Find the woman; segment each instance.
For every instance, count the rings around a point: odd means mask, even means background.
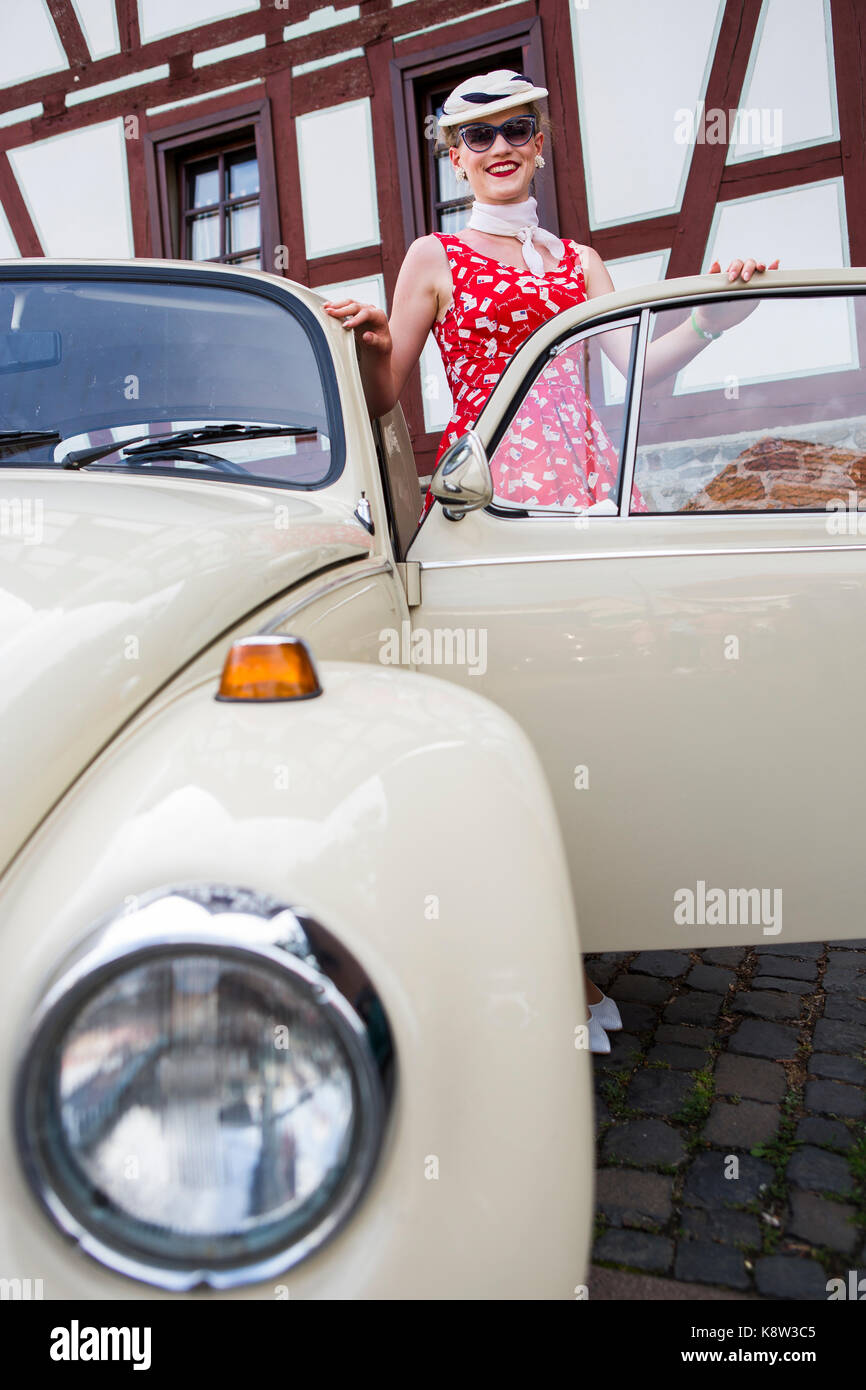
[[[611,278],[596,250],[557,237],[537,226],[536,201],[528,193],[536,168],[543,167],[544,120],[535,102],[548,93],[517,72],[502,70],[466,79],[447,98],[439,122],[457,178],[467,179],[475,198],[468,224],[459,234],[434,233],[417,239],[409,246],[396,283],[390,320],[380,308],[348,299],[325,303],[324,309],[357,334],[362,381],[370,414],[374,418],[388,413],[398,400],[432,330],[440,347],[455,409],[440,442],[435,461],[475,420],[510,356],[534,329],[555,312],[614,290]],[[566,497],[585,507],[597,504],[616,485],[617,457],[572,373],[568,389],[554,405],[557,427],[565,423],[572,442],[588,439],[593,453],[589,464],[584,443],[564,451],[553,468],[550,448],[538,447],[545,464],[544,485],[535,478],[530,500],[510,490],[510,500],[563,505]],[[746,317],[755,305],[737,302],[699,306],[688,320],[648,346],[645,371],[649,383],[670,376],[728,327]],[[623,1027],[616,1006],[585,976],[590,1049],[610,1052],[606,1033]],[[629,341],[605,334],[605,351],[620,371],[626,371]],[[752,259],[732,261],[727,280],[748,280],[765,265]],[[434,500],[428,490],[424,512]]]

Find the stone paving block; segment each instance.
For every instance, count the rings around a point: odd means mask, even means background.
[[[596,964],[587,964],[587,973],[589,977],[603,993],[609,993],[613,987],[612,982],[615,978],[617,973],[616,967]]]
[[[797,1056],[798,1030],[780,1023],[746,1019],[730,1037],[728,1045],[730,1052],[773,1059],[793,1059]]]
[[[814,994],[817,987],[816,982],[785,979],[777,976],[756,976],[751,979],[750,988],[758,991],[775,990],[797,995],[801,997]]]
[[[689,1074],[666,1069],[642,1068],[635,1074],[628,1088],[626,1104],[630,1107],[656,1115],[671,1116],[676,1112],[693,1090],[694,1082]]]
[[[686,1157],[686,1149],[682,1134],[671,1125],[653,1117],[622,1121],[608,1130],[602,1142],[602,1155],[605,1160],[616,1159],[649,1166],[665,1166],[677,1164]]]
[[[707,1053],[701,1049],[683,1046],[673,1043],[661,1043],[651,1047],[647,1055],[647,1063],[657,1062],[665,1062],[672,1068],[676,1070],[699,1070],[707,1064]]]
[[[866,978],[863,973],[859,973],[849,969],[835,969],[831,967],[826,971],[822,981],[823,987],[828,994],[834,992],[851,995],[856,998],[866,994]]]
[[[674,1264],[674,1277],[679,1280],[712,1284],[741,1289],[750,1289],[751,1281],[742,1252],[710,1242],[684,1240],[679,1243]]]
[[[777,1132],[781,1118],[778,1106],[766,1104],[752,1100],[742,1100],[738,1105],[725,1101],[714,1101],[707,1122],[702,1132],[702,1138],[717,1146],[725,1146],[735,1149],[747,1149],[770,1140]]]
[[[755,1261],[754,1276],[759,1293],[769,1298],[800,1300],[827,1300],[826,1286],[827,1278],[823,1269],[815,1260],[789,1255],[772,1255],[760,1257]]]
[[[841,1120],[833,1120],[815,1116],[805,1116],[799,1121],[794,1138],[809,1144],[844,1150],[850,1149],[854,1141],[852,1133]]]
[[[860,1230],[853,1222],[856,1215],[856,1207],[826,1200],[810,1192],[794,1191],[791,1197],[791,1212],[785,1223],[785,1233],[807,1241],[816,1246],[822,1246],[843,1254],[850,1254],[855,1248],[860,1238]]]
[[[624,1028],[633,1033],[638,1033],[652,1029],[656,1021],[657,1013],[655,1009],[646,1004],[626,1000],[622,1000],[618,1004]]]
[[[671,1193],[674,1179],[670,1176],[636,1171],[630,1168],[600,1167],[596,1174],[596,1205],[613,1225],[644,1228],[665,1223],[671,1216]]]
[[[707,964],[724,966],[730,968],[738,966],[746,956],[748,947],[714,947],[705,949],[702,953],[702,958]]]
[[[796,1187],[814,1191],[829,1191],[845,1195],[852,1191],[854,1184],[848,1164],[844,1157],[810,1145],[806,1145],[792,1156],[787,1166],[786,1176]]]
[[[663,1015],[665,1021],[669,1023],[693,1023],[702,1024],[714,1022],[721,1008],[722,996],[707,992],[685,991],[667,1005]]]
[[[670,996],[672,986],[666,980],[644,975],[634,975],[629,972],[619,976],[616,983],[616,993],[617,1001],[631,1000],[639,1003],[656,1004],[663,1002]]]
[[[669,1270],[673,1256],[673,1244],[669,1239],[657,1235],[621,1230],[617,1231],[606,1231],[594,1245],[593,1260],[610,1262],[658,1272]]]
[[[840,1021],[863,1027],[866,1023],[866,1002],[862,1001],[851,995],[841,994],[837,992],[832,992],[826,996],[824,1011],[824,1019],[830,1021]]]
[[[718,1242],[728,1245],[743,1245],[760,1248],[762,1244],[762,1227],[756,1215],[729,1209],[717,1210],[695,1207],[684,1207],[680,1214],[678,1223],[686,1237]]]
[[[812,1043],[814,1051],[841,1052],[847,1054],[861,1054],[866,1046],[866,1027],[857,1024],[827,1018],[825,1008],[825,1017],[819,1019],[814,1028]]]
[[[674,1025],[667,1023],[662,1023],[657,1027],[654,1037],[657,1043],[677,1043],[688,1047],[709,1048],[715,1040],[716,1035],[714,1030],[681,1024]]]
[[[624,953],[613,951],[586,953],[585,960],[587,964],[599,964],[604,966],[617,965],[626,957],[628,953]]]
[[[623,1030],[607,1034],[611,1045],[611,1052],[606,1054],[600,1053],[592,1054],[595,1072],[614,1072],[632,1069],[636,1064],[634,1054],[642,1055],[641,1045],[638,1038]]]
[[[816,1080],[806,1082],[804,1102],[807,1109],[824,1114],[837,1115],[860,1119],[866,1116],[866,1097],[861,1087],[834,1080]]]
[[[686,982],[690,989],[716,993],[724,994],[733,981],[737,978],[734,971],[702,963],[693,966],[686,977]]]
[[[796,995],[763,991],[740,990],[733,997],[732,1007],[735,1012],[748,1016],[774,1021],[799,1019],[802,1004],[801,999]]]
[[[683,951],[641,951],[631,963],[630,969],[633,973],[650,975],[655,977],[672,978],[683,974],[691,964],[689,956]]]
[[[861,1085],[866,1084],[866,1064],[855,1058],[831,1053],[813,1052],[809,1058],[808,1069],[810,1074],[820,1077],[846,1081]]]
[[[780,955],[776,956],[760,955],[755,973],[757,977],[770,975],[810,982],[817,982],[818,976],[818,962],[814,960],[798,960],[794,958]]]
[[[739,1175],[736,1179],[725,1177],[726,1163],[724,1154],[710,1151],[697,1154],[687,1172],[682,1196],[683,1206],[723,1209],[735,1206],[744,1206],[761,1195],[761,1191],[772,1183],[775,1172],[768,1162],[748,1155],[739,1155]]]
[[[754,948],[759,955],[772,954],[787,957],[801,958],[805,960],[820,959],[824,953],[823,944],[818,942],[805,942],[788,945],[783,945],[776,942],[757,945]]]
[[[827,943],[830,951],[839,950],[862,950],[866,949],[866,938],[861,939],[856,939]]]
[[[828,957],[828,967],[843,966],[866,971],[866,951],[836,947],[829,950]]]
[[[781,1101],[788,1087],[785,1072],[781,1064],[746,1056],[737,1056],[724,1052],[718,1058],[714,1074],[716,1095],[738,1095],[747,1098],[769,1102]]]

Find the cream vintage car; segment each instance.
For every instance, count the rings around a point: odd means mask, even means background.
[[[594,1202],[592,1059],[587,1047],[581,952],[860,937],[864,881],[859,736],[866,622],[866,528],[858,512],[866,468],[865,271],[767,273],[757,285],[730,287],[718,276],[669,282],[596,300],[552,318],[515,354],[475,426],[443,459],[433,483],[438,501],[420,527],[416,468],[402,411],[370,424],[353,343],[307,287],[264,273],[184,262],[28,260],[0,263],[0,499],[3,776],[0,1067],[4,1092],[0,1277],[39,1281],[44,1298],[549,1298],[585,1296]],[[590,511],[533,506],[526,441],[534,421],[553,451],[615,450],[619,488]],[[653,344],[700,300],[746,294],[755,310],[670,379],[651,381]],[[593,437],[569,435],[568,384],[594,411]],[[609,332],[628,347],[625,374],[604,351]]]

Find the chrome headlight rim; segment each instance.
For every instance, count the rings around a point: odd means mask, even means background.
[[[27,1182],[43,1210],[70,1241],[108,1270],[173,1293],[198,1289],[226,1290],[272,1279],[291,1270],[328,1242],[348,1223],[374,1177],[387,1131],[394,1091],[394,1053],[392,1035],[385,1010],[365,970],[342,943],[310,914],[268,894],[238,885],[194,882],[168,884],[136,896],[100,917],[55,970],[34,1010],[18,1066],[14,1090],[14,1123],[19,1157]],[[74,1018],[109,982],[141,965],[203,953],[291,976],[291,985],[325,1015],[350,1062],[355,1130],[347,1169],[325,1205],[299,1233],[273,1250],[246,1260],[163,1260],[119,1247],[91,1228],[70,1199],[71,1183],[60,1180],[46,1154],[46,1145],[34,1123],[40,1082],[51,1073],[53,1051]],[[366,1019],[375,1007],[379,1036],[376,1046]],[[354,980],[353,999],[347,998],[334,980]],[[181,926],[175,920],[179,902],[186,916]]]

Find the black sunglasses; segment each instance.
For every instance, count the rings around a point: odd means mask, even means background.
[[[477,123],[461,126],[458,133],[471,151],[480,153],[490,148],[494,142],[497,133],[501,131],[508,143],[514,146],[520,146],[525,144],[534,136],[536,120],[534,114],[509,118],[501,126],[488,123]]]

